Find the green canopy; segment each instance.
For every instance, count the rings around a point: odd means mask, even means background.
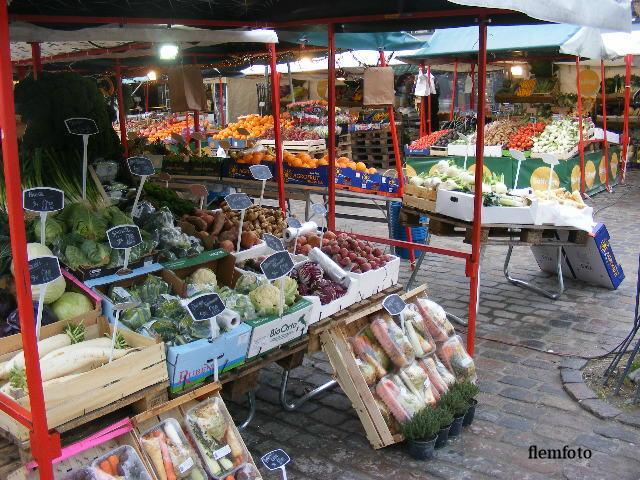
[[[370,33],[335,33],[335,40],[336,48],[342,49],[359,50],[382,50],[386,51],[395,50],[412,50],[424,47],[428,43],[405,32],[372,32]],[[296,32],[292,31],[278,30],[277,33],[280,41],[317,46],[328,46],[328,37],[326,32]]]

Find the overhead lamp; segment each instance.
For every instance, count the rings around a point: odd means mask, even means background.
[[[336,80],[339,81],[343,82],[347,79],[344,77],[337,77]]]
[[[513,76],[518,77],[523,76],[524,74],[524,70],[522,65],[513,65],[510,67],[510,71]]]
[[[174,44],[164,44],[160,46],[159,53],[161,60],[171,60],[175,59],[178,53],[179,47]]]
[[[156,81],[157,79],[157,75],[155,71],[154,70],[150,70],[147,74],[147,79],[150,81]]]

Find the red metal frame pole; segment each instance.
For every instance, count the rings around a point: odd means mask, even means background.
[[[220,77],[218,86],[219,94],[218,102],[219,104],[219,117],[220,125],[223,127],[225,124],[224,100],[223,96],[224,92],[223,86],[222,77]]]
[[[605,71],[604,60],[601,59],[600,72],[601,70],[601,88],[602,110],[603,122],[604,138],[603,143],[604,157],[603,161],[605,166],[605,183],[607,190],[610,190],[609,183],[609,157],[608,155],[609,151],[608,147],[607,130],[607,117],[606,104],[605,81]]]
[[[584,145],[583,132],[582,107],[582,103],[580,79],[580,58],[576,55],[576,74],[577,96],[577,110],[578,116],[579,136],[578,151],[579,149],[581,174],[580,183],[580,191],[583,196],[586,190],[585,185],[585,168]]]
[[[32,42],[31,44],[30,42],[32,54],[32,66],[33,76],[37,81],[38,75],[42,72],[41,53],[41,48],[40,43]]]
[[[475,87],[475,76],[476,78],[475,71],[476,66],[475,64],[471,64],[471,78],[472,84],[471,88],[470,101],[470,110],[473,110],[475,107],[475,94],[476,96]]]
[[[420,106],[420,125],[419,136],[421,137],[425,136],[427,131],[426,120],[426,100],[425,96],[422,96]],[[420,62],[420,73],[424,75],[425,73],[425,66],[424,62]],[[427,75],[427,82],[429,82],[429,78]]]
[[[432,121],[431,119],[432,115],[431,94],[431,92],[427,99],[427,130],[428,134],[431,134],[433,129]],[[431,69],[430,64],[427,68],[427,75],[428,81],[431,82]],[[429,84],[430,87],[430,83]]]
[[[470,355],[474,355],[477,310],[479,301],[479,283],[481,235],[482,183],[484,163],[484,134],[486,94],[486,72],[487,24],[485,18],[480,18],[479,23],[478,81],[477,126],[474,202],[471,258],[467,265],[467,271],[470,278],[470,290],[468,314],[467,349]]]
[[[278,187],[278,197],[280,209],[286,214],[286,204],[284,180],[283,157],[280,118],[280,101],[279,76],[277,72],[277,60],[275,44],[271,43],[268,46],[270,57],[271,83],[272,108],[273,112],[275,149],[276,157],[276,176]]]
[[[327,97],[328,101],[328,168],[328,218],[327,225],[329,230],[335,231],[336,226],[335,221],[336,212],[335,199],[336,140],[335,136],[336,122],[335,111],[336,103],[335,80],[336,76],[335,69],[335,53],[336,55],[334,24],[327,25],[328,41],[328,93]]]
[[[200,127],[200,112],[196,110],[197,111],[193,111],[194,123],[194,134],[199,133]],[[196,135],[196,149],[199,154],[200,150],[201,144]]]
[[[122,73],[119,61],[117,61],[115,66],[116,78],[116,85],[118,101],[119,119],[119,125],[121,140],[125,158],[128,158],[128,146],[126,122],[126,114],[123,95],[122,82]]]
[[[7,10],[7,3],[3,1],[0,10],[0,126],[2,130],[2,147],[6,195],[6,205],[10,230],[11,250],[13,259],[16,294],[22,337],[32,425],[30,429],[30,442],[33,455],[40,465],[40,479],[53,480],[52,460],[60,455],[60,438],[56,433],[50,435],[48,429],[38,350],[37,346],[26,244],[26,240],[17,137],[16,130],[11,59]],[[3,404],[7,403],[4,398],[0,398]]]
[[[631,72],[632,55],[625,55],[625,81],[624,104],[623,134],[621,168],[622,171],[621,176],[621,180],[624,184],[626,178],[627,156],[628,148],[630,142],[629,129],[630,92]]]
[[[149,110],[149,86],[148,82],[145,82],[145,112],[148,112]]]
[[[456,101],[458,68],[458,61],[457,58],[454,62],[454,68],[452,86],[452,93],[450,111],[449,120],[452,121],[454,117],[455,101]]]

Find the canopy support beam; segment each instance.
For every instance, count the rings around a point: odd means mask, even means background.
[[[577,55],[575,58],[576,70],[577,103],[577,108],[579,132],[579,138],[578,147],[580,158],[580,193],[584,196],[586,191],[585,184],[585,162],[584,149],[583,126],[583,119],[582,100],[580,80],[580,59]]]
[[[329,230],[335,231],[336,227],[335,222],[336,212],[335,193],[336,142],[335,135],[336,121],[335,110],[336,104],[335,81],[335,57],[336,53],[334,24],[330,23],[327,27],[328,41],[328,93],[327,97],[328,101],[328,164],[329,169],[328,176],[328,221],[327,225]]]
[[[128,143],[127,139],[126,116],[126,111],[124,103],[122,84],[122,72],[119,60],[116,60],[115,70],[116,74],[116,85],[119,115],[118,116],[121,141],[123,148],[125,158],[128,158]]]
[[[427,136],[426,113],[426,106],[427,100],[425,96],[421,96],[420,99],[420,122],[419,137]],[[425,66],[424,61],[420,61],[420,73],[424,75],[425,73]],[[428,86],[430,81],[428,75],[427,77]]]
[[[274,125],[274,133],[276,160],[276,170],[278,189],[278,195],[279,207],[286,216],[286,202],[284,180],[283,155],[280,116],[280,100],[279,77],[277,70],[277,62],[276,47],[274,43],[269,43],[268,48],[270,57],[271,89],[271,100]]]
[[[30,43],[31,47],[32,57],[32,70],[34,79],[37,80],[39,75],[42,71],[41,52],[41,47],[40,43],[36,42]]]
[[[628,147],[630,142],[629,133],[630,93],[632,55],[625,55],[625,81],[624,104],[623,136],[622,144],[622,148],[621,171],[622,169],[621,180],[623,184],[626,180],[627,158]]]
[[[427,99],[427,134],[431,134],[434,128],[432,124],[432,107],[431,92]],[[430,64],[427,68],[427,73],[428,81],[431,82],[431,68]],[[437,128],[437,124],[435,127]],[[429,85],[430,87],[430,82]]]
[[[605,182],[606,188],[610,193],[611,189],[609,183],[609,153],[607,133],[607,115],[606,104],[605,81],[605,71],[604,60],[601,59],[600,65],[601,85],[602,117],[603,115],[603,129],[604,133],[603,146],[604,156],[601,161],[604,162],[605,170]]]
[[[452,86],[451,101],[449,120],[453,122],[455,108],[457,89],[458,65],[458,61],[457,58],[454,62],[454,66]]]

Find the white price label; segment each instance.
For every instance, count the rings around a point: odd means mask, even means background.
[[[181,463],[178,467],[180,474],[183,474],[190,470],[194,465],[194,460],[190,457],[188,457],[185,461]]]
[[[225,445],[225,446],[215,451],[214,451],[212,455],[214,460],[218,460],[223,457],[227,456],[231,451],[231,449],[229,445]]]

